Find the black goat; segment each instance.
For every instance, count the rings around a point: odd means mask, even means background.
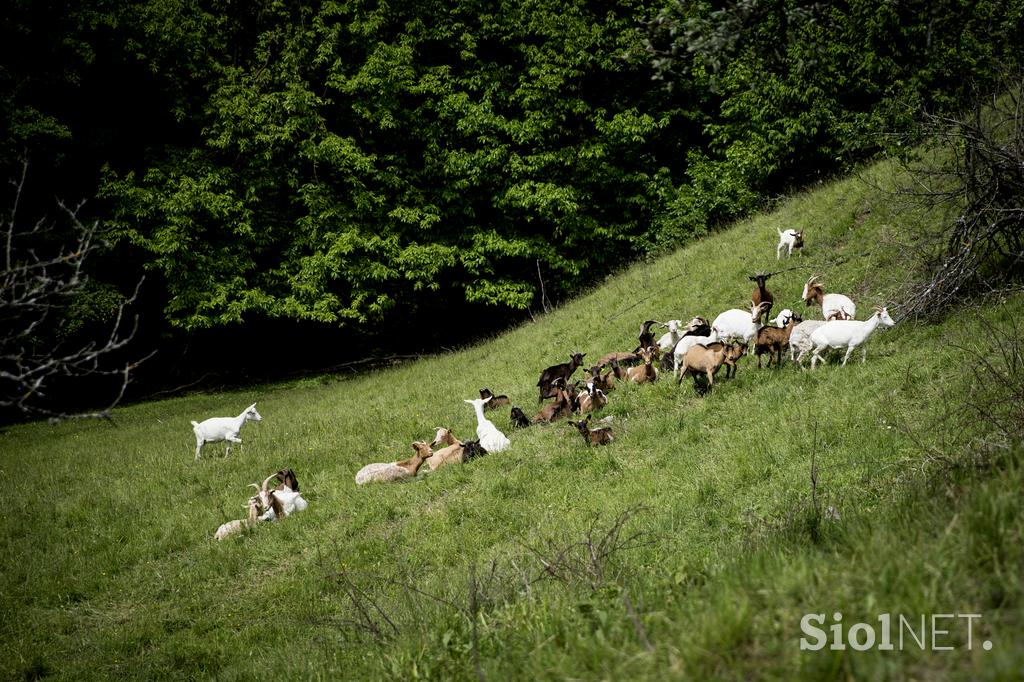
[[[538,402],[556,395],[556,390],[552,385],[555,379],[560,378],[568,384],[569,377],[573,374],[578,367],[582,366],[585,354],[577,353],[570,355],[570,362],[551,366],[545,369],[541,374],[537,385],[539,389],[539,397]]]

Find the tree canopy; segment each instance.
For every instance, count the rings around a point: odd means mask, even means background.
[[[428,301],[491,306],[511,313],[539,307],[542,278],[549,296],[565,296],[635,257],[683,242],[776,196],[876,154],[921,113],[961,108],[969,92],[995,83],[996,64],[1018,62],[1022,33],[1022,0],[973,0],[969,2],[744,0],[655,3],[647,0],[487,2],[452,0],[297,2],[204,0],[56,3],[15,0],[3,29],[5,42],[23,57],[2,66],[3,163],[7,169],[25,154],[54,168],[51,190],[97,197],[91,204],[124,263],[155,274],[162,291],[151,299],[168,325],[185,330],[244,324],[257,317],[356,327],[412,315]]]

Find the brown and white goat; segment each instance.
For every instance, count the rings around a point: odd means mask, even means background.
[[[591,382],[587,384],[586,390],[580,393],[578,399],[578,413],[583,414],[602,409],[608,403],[608,398],[604,391],[597,387]]]
[[[432,472],[445,465],[463,462],[464,443],[456,438],[449,428],[437,427],[437,432],[431,446],[435,447],[443,444],[445,447],[435,451],[424,461]]]

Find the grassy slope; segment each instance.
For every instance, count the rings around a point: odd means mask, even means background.
[[[475,645],[482,673],[491,679],[770,677],[924,676],[995,677],[1021,668],[1021,526],[1017,494],[1023,478],[1012,462],[974,485],[954,481],[920,491],[921,451],[899,426],[929,422],[949,408],[938,391],[962,385],[961,353],[946,344],[978,333],[976,316],[941,326],[904,324],[870,341],[868,363],[811,372],[757,370],[749,358],[706,399],[668,382],[616,390],[606,411],[616,416],[617,443],[591,452],[565,423],[514,433],[512,450],[405,485],[354,487],[353,475],[363,464],[411,456],[410,443],[443,424],[468,437],[476,424],[465,399],[487,384],[532,411],[538,370],[578,348],[592,357],[632,346],[640,320],[714,314],[748,299],[750,272],[774,267],[775,226],[808,229],[808,253],[770,283],[778,303],[795,308],[804,279],[815,271],[859,302],[861,319],[907,275],[884,244],[905,222],[935,220],[920,212],[895,215],[872,185],[890,182],[885,165],[788,201],[781,208],[650,263],[639,264],[549,316],[469,349],[356,378],[326,377],[225,394],[192,396],[120,409],[116,429],[104,424],[25,425],[0,434],[0,471],[15,497],[0,519],[4,663],[8,675],[249,677],[287,660],[294,676],[473,678]],[[980,612],[994,651],[915,653],[799,652],[799,618],[806,611],[837,611],[871,622],[878,613]],[[570,543],[634,505],[646,505],[626,526],[648,542],[613,555],[601,580],[544,581],[534,549]],[[241,515],[248,484],[285,465],[295,468],[311,505],[307,512],[223,543],[210,539],[218,524]],[[192,462],[189,419],[236,412],[256,399],[265,421],[244,428],[245,448],[227,460],[211,445],[199,465]],[[817,523],[810,509],[810,454],[817,430],[818,495],[842,520]],[[990,317],[1020,316],[1024,300],[1018,296],[986,309]],[[476,584],[477,619],[469,618],[471,566]],[[627,611],[634,604],[650,650]],[[494,419],[504,429],[507,410]]]

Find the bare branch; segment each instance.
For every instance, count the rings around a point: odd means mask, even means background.
[[[23,160],[20,178],[10,180],[13,196],[3,226],[4,267],[0,277],[0,410],[31,417],[47,417],[52,423],[67,419],[111,419],[111,411],[123,398],[133,370],[153,353],[140,360],[122,362],[111,368],[110,361],[134,339],[138,325],[137,315],[128,324],[125,319],[126,309],[137,300],[142,281],[138,282],[133,293],[118,305],[106,338],[64,344],[60,342],[59,321],[71,303],[85,292],[88,281],[85,269],[88,259],[105,245],[99,238],[99,223],[86,224],[79,218],[84,202],[71,207],[58,200],[57,205],[64,218],[59,233],[55,222],[39,219],[28,230],[20,230],[18,210],[22,204],[30,164]],[[62,401],[49,399],[47,389],[69,379],[80,379],[85,377],[109,377],[120,380],[113,399],[104,409],[75,413],[62,410]],[[56,236],[62,240],[58,247],[47,246]]]

